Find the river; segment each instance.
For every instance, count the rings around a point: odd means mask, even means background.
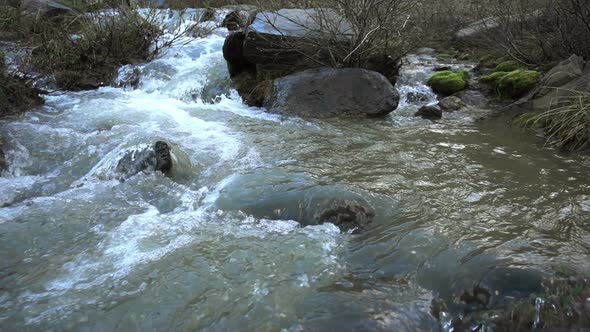
[[[85,92],[56,92],[46,97],[46,105],[17,118],[0,121],[9,167],[0,180],[0,325],[4,331],[71,330],[91,331],[206,330],[210,331],[437,330],[440,324],[430,316],[430,302],[436,294],[449,298],[479,282],[487,282],[507,294],[528,294],[527,281],[535,271],[550,273],[552,266],[564,264],[590,274],[590,162],[582,156],[563,154],[543,146],[543,141],[501,120],[488,120],[491,109],[471,109],[448,114],[437,123],[412,116],[420,105],[403,99],[398,110],[380,119],[305,119],[275,115],[244,105],[235,91],[228,90],[228,74],[221,50],[227,30],[219,29],[206,38],[185,40],[151,62],[136,66],[142,75],[138,89],[107,87]],[[288,190],[338,188],[361,195],[377,212],[371,226],[360,234],[342,233],[332,224],[300,228],[295,221],[258,219],[239,211],[218,209],[218,201],[242,198],[256,192]],[[124,152],[159,140],[171,143],[179,164],[171,176],[140,173],[122,183],[111,175]],[[402,92],[423,91],[430,102],[436,98],[424,85],[434,65],[471,66],[427,55],[408,56],[396,88]],[[213,103],[210,97],[222,93]]]

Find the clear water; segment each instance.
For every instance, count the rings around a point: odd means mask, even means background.
[[[384,119],[335,119],[319,120],[281,117],[245,106],[235,92],[228,90],[227,72],[221,52],[225,31],[220,29],[208,38],[189,40],[139,68],[143,75],[138,90],[105,87],[96,91],[55,93],[47,98],[47,104],[18,118],[0,122],[10,167],[0,179],[0,325],[2,330],[82,330],[86,331],[207,330],[214,331],[391,330],[437,330],[441,325],[430,316],[430,302],[435,293],[450,297],[502,267],[548,271],[553,264],[566,264],[584,272],[590,272],[590,196],[589,161],[582,156],[562,155],[542,146],[540,141],[501,120],[478,121],[491,111],[472,109],[451,114],[436,123],[412,117],[419,105],[402,100],[400,108]],[[295,222],[258,219],[235,210],[219,211],[216,202],[230,193],[267,190],[271,196],[287,187],[292,188],[335,188],[363,196],[377,211],[372,227],[360,235],[344,234],[331,224],[301,228]],[[160,140],[170,141],[179,161],[172,176],[141,173],[122,183],[112,178],[112,171],[125,151]],[[410,56],[397,86],[401,92],[425,91],[428,103],[435,99],[423,84],[436,60],[428,56]],[[525,291],[510,282],[495,284],[504,292]],[[225,93],[210,104],[211,91]]]

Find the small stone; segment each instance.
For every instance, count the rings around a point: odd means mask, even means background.
[[[425,119],[435,120],[436,119],[440,119],[442,116],[442,111],[438,106],[434,105],[428,105],[422,107],[416,112],[414,116],[418,117],[419,116]]]

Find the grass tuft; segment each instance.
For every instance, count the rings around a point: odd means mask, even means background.
[[[549,110],[539,114],[526,121],[528,126],[537,126],[542,128],[545,132],[546,140],[547,144],[557,147],[565,151],[578,151],[590,149],[590,93],[577,91],[574,96],[560,98],[551,105]]]

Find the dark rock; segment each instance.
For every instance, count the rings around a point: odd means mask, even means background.
[[[459,98],[455,96],[449,96],[451,97],[446,97],[440,100],[438,104],[438,105],[442,111],[450,112],[459,110],[467,105]]]
[[[401,63],[399,60],[395,59],[388,55],[384,55],[380,56],[376,56],[369,58],[363,68],[377,72],[381,74],[387,78],[394,86],[399,76],[399,71],[401,67]]]
[[[168,174],[172,168],[172,159],[169,146],[166,142],[158,141],[153,146],[140,150],[133,150],[124,155],[118,163],[115,169],[116,176],[119,180],[124,181],[127,179],[140,172],[150,173],[152,172],[159,171],[165,174]]]
[[[366,228],[372,221],[375,215],[374,210],[367,201],[357,194],[339,186],[318,186],[307,177],[301,176],[294,178],[263,171],[262,173],[246,174],[237,176],[220,190],[220,196],[215,203],[215,208],[227,211],[241,211],[256,218],[261,218],[273,220],[293,220],[298,222],[303,226],[322,224],[328,222],[335,224],[343,231],[349,231],[355,229],[359,231]]]
[[[3,149],[4,149],[3,144],[2,138],[0,136],[0,177],[2,173],[2,172],[8,168],[8,165],[6,161]]]
[[[399,95],[391,83],[382,75],[376,72],[355,68],[342,69],[324,68],[316,68],[293,74],[277,79],[273,82],[270,97],[264,104],[271,112],[288,115],[296,115],[310,117],[327,117],[344,115],[367,116],[378,116],[385,115],[396,109],[399,101]]]
[[[452,69],[452,67],[450,66],[438,66],[434,68],[433,71],[437,72],[442,71],[447,71]]]
[[[21,3],[21,10],[22,10],[29,14],[38,16],[43,17],[56,17],[66,15],[75,15],[80,13],[75,10],[56,1],[50,0],[23,0]]]
[[[442,116],[442,111],[438,106],[434,105],[426,105],[428,106],[423,106],[416,112],[414,116],[418,117],[419,116],[425,119],[435,120],[436,119],[440,119]]]
[[[262,12],[258,13],[252,23],[246,30],[246,37],[244,43],[244,55],[248,61],[255,63],[264,69],[289,73],[303,69],[318,67],[325,63],[330,63],[330,53],[329,48],[333,46],[327,40],[323,26],[329,25],[334,27],[336,37],[329,36],[345,42],[349,40],[351,29],[350,24],[334,10],[326,9],[282,9],[276,12]]]
[[[427,102],[429,98],[427,94],[419,92],[412,91],[407,93],[406,98],[407,102],[412,103],[422,103]]]
[[[243,49],[245,37],[246,36],[244,32],[239,31],[231,34],[225,39],[223,47],[223,56],[227,63],[229,73],[231,78],[243,72],[247,72],[255,76],[256,74],[256,65],[245,58]]]
[[[226,27],[229,31],[233,31],[245,28],[250,25],[255,18],[257,11],[256,7],[252,6],[244,5],[238,5],[234,6],[228,6],[222,7],[222,9],[231,10],[224,18],[221,24],[222,27]]]
[[[239,11],[233,11],[226,15],[221,24],[221,26],[226,28],[230,31],[238,30],[246,24],[242,21],[242,18]]]

